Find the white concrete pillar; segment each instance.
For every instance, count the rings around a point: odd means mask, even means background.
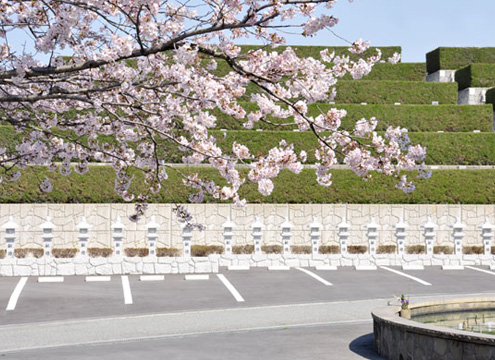
[[[152,215],[150,221],[147,225],[146,223],[147,235],[148,247],[149,253],[148,251],[149,256],[156,256],[156,242],[157,244],[158,235],[157,230],[159,226],[156,222],[156,217]]]
[[[112,236],[114,244],[114,252],[116,256],[122,256],[123,252],[123,241],[125,225],[122,224],[120,216],[118,216],[116,221],[112,224]]]
[[[369,223],[365,226],[367,229],[367,234],[369,246],[369,254],[372,255],[376,255],[376,252],[378,244],[378,236],[379,238],[378,230],[381,226],[375,222],[374,218],[371,218],[370,223]]]
[[[350,224],[346,222],[346,219],[344,218],[341,223],[337,224],[338,230],[338,234],[341,250],[341,254],[347,254],[348,241]]]
[[[12,216],[10,216],[8,222],[1,226],[5,229],[5,233],[4,238],[6,242],[6,257],[11,258],[15,257],[14,256],[14,252],[16,236],[16,230],[18,226],[14,221]]]
[[[292,235],[291,230],[293,226],[291,222],[290,222],[287,217],[286,220],[280,225],[281,231],[281,236],[283,247],[283,255],[287,255],[291,253],[290,244]]]
[[[319,243],[321,239],[321,229],[322,225],[316,219],[316,217],[313,217],[313,220],[311,224],[309,224],[310,232],[310,239],[312,250],[312,254],[314,255],[318,254],[319,247]]]
[[[493,230],[495,227],[495,225],[492,225],[487,217],[485,217],[485,223],[482,224],[478,226],[478,227],[482,229],[482,240],[484,248],[484,254],[486,255],[490,255],[491,253],[491,249],[493,237]]]
[[[433,248],[435,240],[435,232],[438,227],[437,225],[433,223],[429,215],[427,218],[427,222],[420,227],[424,227],[424,233],[426,248],[426,254],[428,255],[432,255],[433,253]]]
[[[181,226],[183,227],[182,231],[183,251],[183,256],[187,258],[191,257],[191,252],[192,232],[192,226],[191,226],[186,223],[185,223]]]
[[[232,253],[233,230],[233,229],[235,225],[230,219],[230,217],[229,217],[226,222],[222,224],[223,230],[224,244],[225,254],[227,255],[231,255]]]
[[[467,226],[464,224],[462,224],[460,218],[457,218],[456,222],[451,226],[453,230],[453,231],[452,235],[454,244],[455,254],[459,256],[462,256],[462,252],[464,235],[463,229]]]
[[[395,225],[396,233],[395,232],[397,243],[397,251],[399,255],[403,255],[405,253],[406,233],[406,229],[408,226],[403,220],[403,218],[400,218],[400,221]]]
[[[260,221],[258,217],[256,215],[254,223],[251,225],[252,229],[252,233],[254,245],[254,254],[259,255],[261,254],[262,234],[262,229],[264,228],[264,224]]]
[[[92,226],[88,224],[85,217],[82,217],[80,223],[76,226],[76,230],[78,230],[78,234],[79,246],[80,255],[85,256],[87,255],[87,251],[89,240],[89,230]]]
[[[41,224],[40,227],[42,230],[42,235],[44,255],[45,256],[49,257],[53,254],[51,254],[53,238],[53,230],[56,226],[51,222],[51,218],[47,215],[45,223]]]

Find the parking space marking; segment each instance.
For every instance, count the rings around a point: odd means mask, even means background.
[[[223,274],[217,274],[217,276],[220,280],[231,293],[233,295],[237,302],[242,302],[246,301],[244,299],[231,283],[228,280]]]
[[[111,281],[111,276],[86,276],[85,279],[86,282],[107,282]]]
[[[38,283],[57,283],[65,281],[63,276],[50,276],[48,277],[38,277]]]
[[[165,276],[163,275],[141,275],[139,279],[141,281],[163,281],[165,278]]]
[[[474,267],[469,266],[465,266],[465,268],[481,272],[486,273],[491,275],[495,275],[495,272],[487,270]]]
[[[28,279],[28,277],[21,277],[19,281],[11,295],[7,306],[6,311],[11,311],[15,309],[17,302],[24,287]]]
[[[187,274],[189,275],[185,275],[185,280],[209,280],[209,275],[207,274]]]
[[[322,283],[327,286],[332,286],[332,284],[326,280],[322,278],[316,274],[306,269],[298,267],[296,269],[305,273],[313,278],[318,281]]]
[[[380,266],[380,268],[394,273],[408,278],[426,286],[431,286],[432,284],[427,282],[423,280],[408,274],[402,272],[394,269],[383,266]]]
[[[124,303],[127,305],[133,304],[133,302],[131,290],[128,276],[127,275],[123,275],[122,278],[122,284],[124,296]]]

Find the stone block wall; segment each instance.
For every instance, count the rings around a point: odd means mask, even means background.
[[[495,205],[378,205],[314,204],[276,204],[250,205],[240,208],[227,204],[192,204],[187,206],[192,213],[196,222],[206,225],[206,231],[193,231],[192,244],[213,245],[223,245],[223,224],[229,218],[235,223],[233,245],[252,244],[252,225],[257,215],[264,224],[263,235],[263,245],[282,244],[280,225],[288,218],[292,225],[292,245],[310,245],[309,225],[314,218],[322,224],[320,245],[339,245],[338,226],[344,219],[350,224],[348,245],[368,245],[366,231],[366,226],[372,219],[380,225],[379,231],[378,245],[396,245],[395,226],[402,218],[408,225],[406,232],[406,246],[415,245],[424,245],[424,229],[420,226],[426,223],[428,216],[437,226],[435,245],[453,246],[452,227],[458,217],[466,226],[464,230],[464,245],[482,245],[481,231],[478,227],[488,218],[491,224],[495,224]],[[123,247],[147,247],[147,224],[154,215],[159,226],[157,247],[171,247],[182,248],[182,228],[172,212],[173,204],[151,204],[145,218],[135,224],[127,219],[133,212],[133,205],[127,204],[0,204],[0,249],[5,248],[5,229],[1,226],[8,222],[10,215],[18,226],[16,233],[16,248],[30,248],[42,246],[41,230],[40,225],[45,222],[48,215],[56,227],[53,231],[53,248],[78,248],[77,225],[83,216],[91,226],[88,247],[113,247],[111,225],[119,216],[125,226]]]

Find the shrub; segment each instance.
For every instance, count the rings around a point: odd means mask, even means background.
[[[261,248],[262,252],[263,252],[266,254],[281,254],[283,251],[283,246],[279,245],[263,245]]]
[[[420,144],[427,147],[427,156],[424,162],[429,165],[490,165],[495,164],[495,133],[453,133],[419,132],[409,134],[412,144]],[[220,131],[212,131],[211,134],[218,139],[217,144],[222,150],[228,152],[231,148],[234,141],[247,146],[255,154],[267,154],[273,145],[284,139],[289,143],[293,144],[296,152],[303,150],[307,152],[307,163],[310,164],[316,161],[314,149],[318,144],[317,138],[309,132],[275,131],[252,132],[248,131],[226,131],[226,136],[222,136]],[[340,164],[343,160],[342,156],[338,153],[337,158]],[[458,151],[451,151],[454,147]]]
[[[242,254],[253,254],[254,252],[254,245],[237,245],[232,247],[232,253],[237,255]]]
[[[292,246],[291,247],[291,253],[296,254],[311,254],[312,252],[312,247],[310,246],[306,246],[294,245]]]
[[[31,256],[35,258],[41,258],[44,254],[44,250],[41,248],[18,248],[14,249],[14,256],[17,258],[25,258],[29,256]]]
[[[363,254],[367,253],[367,246],[361,245],[352,245],[347,248],[349,254]]]
[[[495,63],[495,48],[487,48],[463,47],[459,48],[453,47],[440,47],[426,54],[427,72],[430,74],[440,70],[456,70],[466,66],[472,63],[484,63],[486,64]]]
[[[463,248],[463,254],[483,254],[484,252],[484,247],[482,246],[466,246],[464,247]]]
[[[174,248],[161,247],[156,249],[156,256],[159,257],[177,257],[181,256],[182,252],[180,249]]]
[[[425,245],[412,245],[406,247],[406,253],[409,254],[425,254],[426,252],[426,250]]]
[[[381,245],[379,246],[378,247],[376,253],[379,254],[392,254],[396,253],[396,245]]]
[[[196,257],[205,257],[211,254],[221,254],[225,251],[223,246],[209,245],[211,246],[201,245],[192,245],[191,248],[191,256]]]
[[[130,257],[145,257],[149,255],[149,249],[147,248],[127,248],[124,250],[125,256]]]
[[[492,246],[491,249],[491,254],[495,254],[495,246]]]
[[[337,95],[335,99],[336,103],[351,103],[358,104],[364,102],[372,104],[393,104],[397,102],[404,104],[431,104],[432,101],[437,101],[441,104],[456,104],[458,96],[457,83],[410,82],[406,81],[369,81],[367,80],[353,81],[340,80],[336,85],[337,91]]]
[[[430,104],[403,104],[399,106],[391,104],[369,104],[365,106],[360,104],[323,104],[309,104],[308,109],[308,116],[317,117],[321,112],[325,113],[332,108],[346,109],[347,115],[342,120],[342,128],[352,128],[359,119],[375,117],[380,120],[377,125],[377,131],[385,131],[388,126],[399,126],[407,128],[411,132],[425,131],[434,132],[438,131],[455,132],[466,132],[477,130],[491,133],[493,124],[493,108],[489,105],[481,105],[477,106],[449,104],[434,106]],[[242,120],[236,120],[218,110],[213,111],[217,119],[217,128],[231,130],[245,130]],[[267,118],[272,124],[261,122],[256,122],[253,129],[276,130],[291,130],[296,129],[297,125],[283,126],[278,125],[292,122],[292,118],[286,119],[279,119],[268,116]],[[240,102],[248,113],[258,110],[258,106],[254,103]],[[12,129],[5,137],[14,135],[16,131]],[[215,137],[220,140],[223,135],[223,130]],[[172,157],[170,162],[181,158]]]
[[[6,250],[4,249],[0,249],[0,259],[4,259],[6,255]]]
[[[456,71],[455,76],[455,80],[458,84],[459,91],[470,87],[488,87],[495,86],[495,64],[472,64]]]
[[[433,251],[434,254],[443,254],[448,255],[453,254],[454,250],[453,247],[449,246],[434,246]]]
[[[113,253],[113,249],[109,248],[88,248],[87,251],[88,256],[93,258],[96,257],[102,257],[106,258],[111,256]]]
[[[76,248],[53,248],[52,251],[52,256],[56,258],[71,258],[75,257],[78,252],[78,249]]]
[[[485,100],[487,104],[491,104],[493,109],[495,110],[495,88],[491,88],[489,89],[488,89],[485,96]]]
[[[320,246],[318,250],[320,254],[340,254],[341,252],[340,246],[336,245],[322,245],[324,246]]]

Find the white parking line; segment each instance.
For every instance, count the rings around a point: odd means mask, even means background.
[[[86,276],[85,279],[86,282],[107,282],[111,281],[111,277],[109,276]]]
[[[231,283],[228,280],[223,274],[217,274],[217,276],[220,280],[227,288],[238,302],[242,302],[246,301],[244,299]]]
[[[49,276],[47,277],[38,277],[38,283],[57,283],[65,281],[63,276]]]
[[[466,268],[477,271],[485,273],[492,275],[495,275],[495,272],[483,269],[473,267],[469,266],[465,266],[465,268]]]
[[[318,281],[322,283],[327,286],[332,286],[332,284],[331,283],[310,271],[306,269],[297,267],[296,269],[301,271],[312,277]]]
[[[10,298],[7,306],[6,311],[11,311],[15,309],[17,302],[22,291],[28,279],[28,277],[21,277],[12,294]]]
[[[124,296],[124,301],[126,305],[133,304],[133,302],[131,290],[129,281],[128,276],[124,275],[122,277],[122,284]]]
[[[141,275],[139,279],[141,281],[163,281],[165,278],[165,276],[163,275]]]
[[[408,278],[415,281],[427,286],[431,286],[432,284],[427,282],[423,280],[413,276],[399,271],[394,269],[389,268],[384,266],[380,266],[380,268],[394,273]]]
[[[207,274],[187,274],[189,275],[185,275],[185,280],[209,280],[209,275]]]

